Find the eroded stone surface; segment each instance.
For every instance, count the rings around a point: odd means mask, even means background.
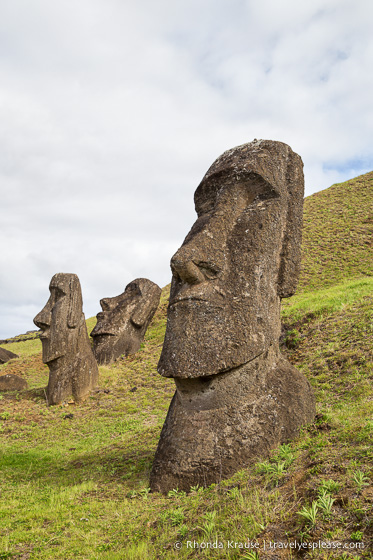
[[[111,298],[105,298],[100,301],[102,312],[98,313],[96,326],[91,333],[94,343],[94,354],[99,364],[110,364],[122,355],[126,356],[136,353],[139,349],[151,320],[159,305],[161,290],[158,285],[147,279],[140,278],[133,281],[127,285],[124,292],[118,296]]]
[[[75,274],[58,273],[53,276],[49,286],[50,298],[41,312],[34,318],[34,322],[42,331],[40,338],[42,342],[42,351],[43,362],[49,366],[49,380],[47,390],[48,405],[58,404],[72,396],[77,403],[84,400],[92,389],[98,385],[98,367],[91,348],[82,307],[82,297],[79,279]]]
[[[226,152],[213,163],[195,193],[195,205],[198,218],[181,247],[171,259],[172,279],[165,340],[158,368],[160,375],[175,378],[176,390],[161,436],[151,474],[151,489],[165,492],[175,487],[186,489],[193,484],[209,484],[232,474],[252,461],[267,454],[270,449],[294,436],[302,424],[312,420],[315,406],[312,389],[304,376],[280,355],[278,341],[280,334],[280,299],[294,294],[299,274],[304,183],[302,159],[284,143],[261,140],[249,143]]]
[[[14,359],[19,357],[18,355],[6,349],[0,347],[0,364],[3,364],[7,362],[12,359]]]
[[[26,390],[28,389],[28,385],[27,381],[17,375],[11,374],[0,375],[0,391],[10,391],[14,390],[19,391]]]

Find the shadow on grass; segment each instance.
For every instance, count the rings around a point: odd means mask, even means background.
[[[75,448],[70,448],[66,452],[38,449],[28,449],[16,452],[0,452],[0,469],[6,473],[5,477],[12,486],[26,484],[36,485],[42,488],[67,486],[89,481],[100,484],[124,483],[126,490],[142,483],[147,483],[149,476],[157,442],[153,434],[147,433],[148,437],[143,437],[141,443],[136,437],[123,444],[115,444],[90,452],[83,452],[75,454]]]

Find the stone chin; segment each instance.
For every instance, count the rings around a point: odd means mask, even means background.
[[[65,355],[65,351],[62,346],[61,341],[62,340],[58,340],[58,345],[49,337],[44,337],[41,334],[40,338],[42,343],[42,359],[43,363],[48,364],[58,359],[63,357]]]
[[[114,339],[112,334],[92,334],[94,346],[94,352],[96,359],[98,363],[103,365],[108,364],[112,361],[112,344]]]
[[[137,351],[140,346],[140,342],[133,336],[131,336],[128,330],[116,335],[110,334],[96,335],[93,337],[95,357],[99,364],[104,365],[108,365],[123,355],[126,356]]]

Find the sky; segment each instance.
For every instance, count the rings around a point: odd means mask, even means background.
[[[49,281],[56,272],[74,272],[80,277],[86,318],[100,312],[99,299],[120,294],[129,282],[145,276],[163,287],[171,281],[169,262],[195,220],[193,193],[210,165],[223,151],[257,138],[285,141],[303,158],[307,196],[373,169],[372,117],[373,65],[373,3],[366,0],[173,0],[65,0],[59,3],[48,0],[2,0],[0,27],[0,213],[1,250],[0,269],[0,340],[34,329],[33,318],[47,302]]]

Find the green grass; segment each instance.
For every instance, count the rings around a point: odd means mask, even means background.
[[[297,292],[318,289],[343,282],[349,279],[373,275],[372,243],[373,235],[373,171],[312,195],[305,199],[302,251],[302,272]]]
[[[373,293],[373,277],[348,280],[333,286],[315,291],[309,291],[294,295],[291,299],[282,301],[282,318],[285,322],[290,321],[295,322],[307,316],[320,317],[341,310]]]
[[[16,342],[7,344],[7,345],[3,347],[18,355],[21,357],[25,357],[34,355],[40,353],[42,348],[40,338],[29,340],[22,342]]]
[[[207,488],[193,488],[188,495],[175,489],[166,496],[149,493],[149,474],[160,432],[174,389],[174,381],[160,377],[156,370],[164,336],[169,285],[163,290],[161,301],[139,352],[108,367],[100,367],[100,388],[82,405],[47,407],[43,390],[48,378],[48,370],[41,360],[40,340],[13,343],[6,346],[21,357],[0,367],[0,373],[17,373],[28,380],[30,389],[23,393],[3,393],[0,397],[0,458],[1,480],[0,509],[0,559],[39,560],[210,559],[275,558],[264,552],[264,543],[329,540],[352,544],[354,549],[293,551],[283,548],[275,553],[282,559],[315,559],[370,558],[373,541],[373,376],[371,342],[373,337],[372,282],[363,265],[360,274],[353,261],[342,264],[342,272],[337,274],[334,251],[339,252],[339,237],[330,235],[327,249],[305,234],[303,251],[314,258],[319,246],[318,265],[306,259],[299,294],[283,302],[284,331],[282,338],[282,350],[291,362],[307,376],[314,388],[317,400],[317,414],[314,424],[303,429],[299,437],[226,480]],[[350,186],[355,185],[357,194],[372,181],[369,174],[350,182],[346,194],[341,184],[306,200],[305,229],[313,227],[318,235],[335,227],[334,212],[328,217],[325,208],[329,190],[331,194],[329,209],[361,201]],[[344,214],[345,227],[358,228],[359,209]],[[222,543],[224,548],[192,548],[194,543]],[[258,547],[251,550],[242,547],[249,540]],[[94,327],[95,317],[87,320],[89,331]],[[345,247],[345,254],[350,255],[350,247]],[[227,548],[232,541],[238,545]]]

